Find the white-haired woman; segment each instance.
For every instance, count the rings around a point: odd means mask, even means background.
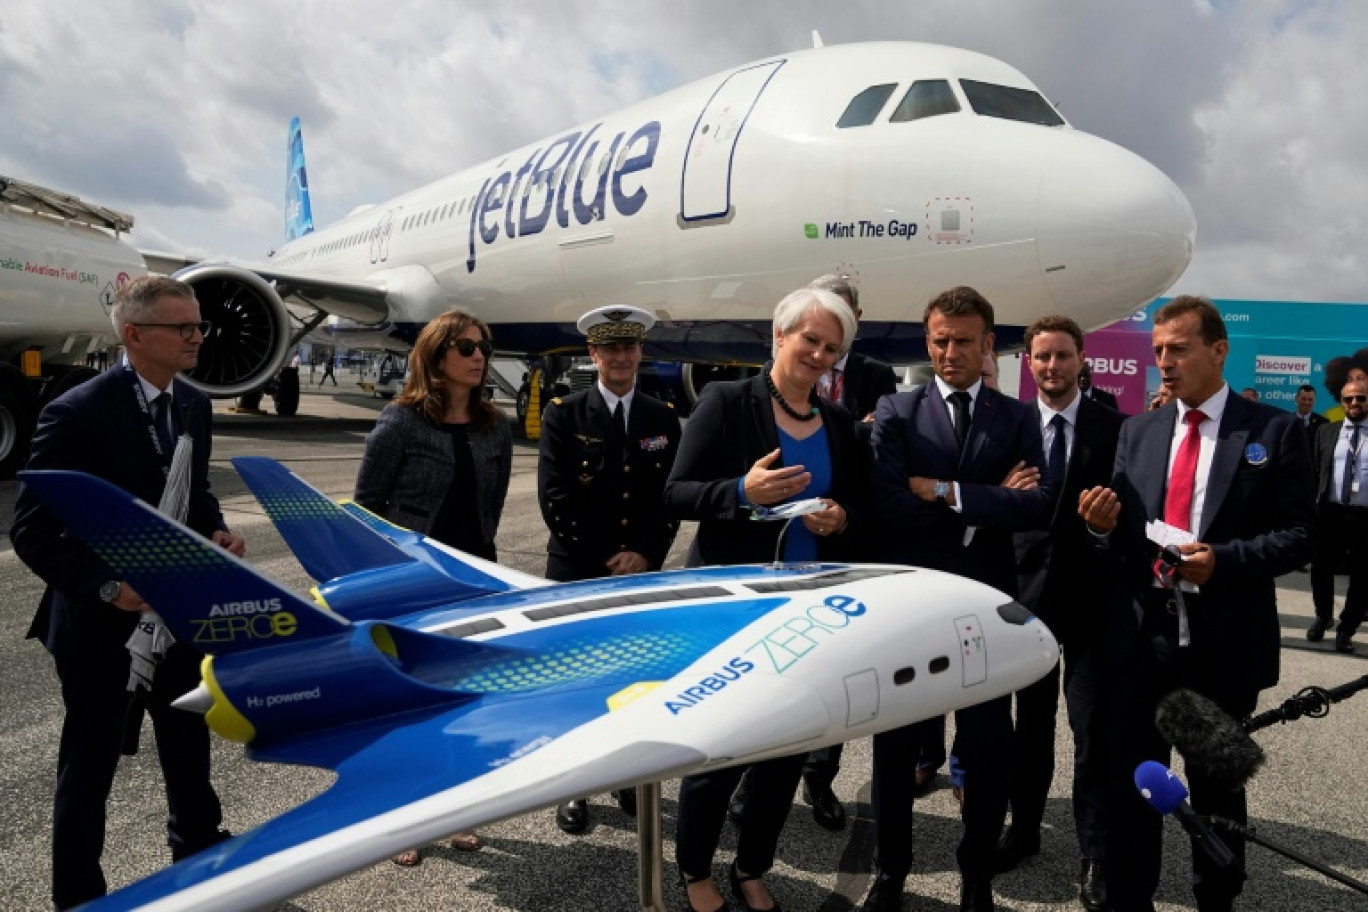
[[[803,289],[786,296],[776,307],[773,323],[773,359],[756,378],[708,384],[690,418],[665,490],[666,507],[676,518],[700,521],[688,561],[690,566],[840,558],[852,538],[850,527],[859,514],[866,459],[855,438],[853,417],[841,406],[815,394],[816,383],[849,348],[856,328],[853,314],[843,301],[826,290]],[[760,878],[773,864],[775,848],[800,778],[804,754],[756,764],[730,877],[733,894],[746,910],[780,909]],[[709,912],[728,907],[712,879],[712,862],[732,792],[746,768],[737,767],[688,777],[681,783],[677,830],[677,859],[692,909]],[[782,523],[750,521],[752,509],[815,497],[824,499],[827,507],[791,523],[780,542]]]

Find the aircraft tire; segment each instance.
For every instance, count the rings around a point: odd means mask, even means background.
[[[16,370],[6,365],[0,367],[0,478],[10,479],[23,465],[28,456],[29,444],[34,428],[35,410],[32,396],[29,392],[26,379]]]
[[[260,407],[263,391],[259,389],[241,395],[236,398],[236,403],[238,408],[246,411],[260,411]]]
[[[71,389],[97,376],[98,372],[91,368],[83,366],[77,366],[63,372],[52,379],[44,388],[41,398],[40,406],[44,406],[62,395]]]
[[[530,388],[525,382],[519,389],[516,398],[515,405],[517,420],[520,426],[525,424],[529,408],[530,400]]]
[[[278,378],[273,396],[276,414],[283,417],[292,417],[297,414],[300,401],[300,385],[298,368],[286,367],[281,370]]]

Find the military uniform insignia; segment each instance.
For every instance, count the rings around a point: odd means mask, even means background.
[[[668,447],[668,437],[664,435],[651,437],[642,439],[639,442],[641,449],[648,452],[654,452],[663,450]]]
[[[594,437],[582,434],[576,434],[575,437],[587,446],[596,445],[603,443],[603,438]]]

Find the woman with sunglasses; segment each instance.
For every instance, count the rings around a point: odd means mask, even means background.
[[[389,521],[414,530],[461,551],[492,561],[496,560],[495,537],[510,481],[512,436],[504,414],[484,397],[492,347],[488,325],[467,312],[453,309],[437,317],[422,330],[409,356],[409,375],[401,392],[382,412],[374,430],[367,437],[354,495],[355,502]],[[482,847],[474,833],[459,833],[444,842],[448,847],[471,852]],[[396,864],[412,867],[422,860],[416,848],[393,857]]]

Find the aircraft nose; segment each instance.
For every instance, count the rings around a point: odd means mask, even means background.
[[[1040,186],[1037,248],[1049,293],[1062,313],[1095,314],[1102,318],[1119,319],[1166,291],[1184,271],[1192,257],[1196,228],[1194,212],[1181,190],[1159,169],[1127,150],[1087,133],[1060,133],[1060,143],[1045,165]]]

